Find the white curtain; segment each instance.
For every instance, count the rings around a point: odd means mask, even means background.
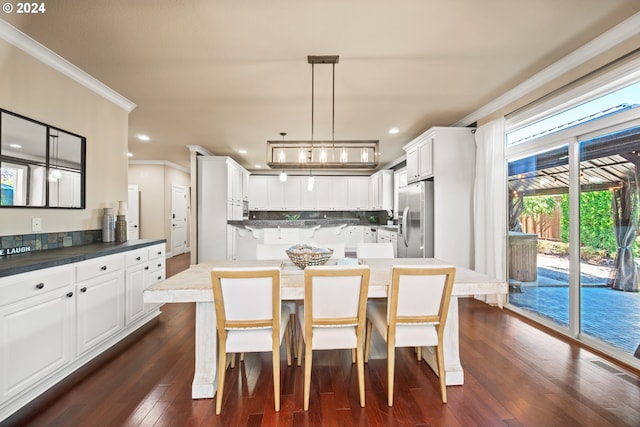
[[[505,121],[503,117],[479,127],[475,133],[476,147],[476,170],[474,196],[474,228],[475,270],[501,280],[505,280],[506,274],[506,214],[507,204],[505,162]],[[478,296],[477,298],[489,303],[503,304],[500,299]]]

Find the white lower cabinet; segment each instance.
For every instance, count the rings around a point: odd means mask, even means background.
[[[165,278],[165,243],[121,253],[0,278],[0,386],[0,422],[80,367],[158,315],[157,305],[144,306],[141,293],[152,283]]]
[[[3,295],[3,302],[0,308],[0,397],[3,404],[37,384],[40,380],[69,365],[74,358],[75,328],[75,305],[73,277],[70,269],[49,268],[35,273],[25,273],[0,279],[0,295]],[[2,409],[0,421],[7,415]]]
[[[129,252],[125,256],[126,271],[125,276],[125,293],[126,297],[125,314],[125,324],[128,325],[146,314],[145,305],[142,296],[143,292],[147,287],[149,266],[148,263],[148,251],[144,248]]]
[[[84,282],[76,284],[77,330],[77,355],[81,355],[122,330],[125,322],[124,315],[124,272],[122,269],[115,271],[101,275]]]

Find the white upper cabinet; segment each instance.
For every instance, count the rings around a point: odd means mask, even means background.
[[[248,193],[250,210],[268,210],[269,206],[269,201],[267,188],[273,177],[267,176],[262,176],[250,175],[248,182]]]
[[[204,196],[213,205],[218,209],[226,203],[226,210],[227,214],[225,214],[227,220],[242,220],[242,214],[243,186],[242,182],[244,174],[249,172],[229,157],[219,156],[200,156],[198,159],[198,165],[199,187],[198,192],[200,201]]]
[[[408,182],[413,182],[428,178],[433,175],[433,137],[422,138],[422,136],[415,141],[405,146],[406,156],[407,157],[406,164],[407,176]]]
[[[393,210],[393,170],[382,170],[377,172],[370,177],[369,196],[369,208],[372,210]]]
[[[337,210],[341,211],[356,210],[393,210],[393,171],[387,170],[378,172],[370,177],[362,176],[314,176],[315,183],[312,191],[308,191],[308,176],[289,176],[286,182],[280,182],[278,176],[268,175],[251,175],[248,187],[250,210]]]
[[[347,210],[367,210],[369,207],[369,177],[348,177],[347,182]]]

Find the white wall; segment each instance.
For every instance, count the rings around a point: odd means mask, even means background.
[[[128,114],[125,110],[9,44],[0,39],[0,106],[5,109],[86,137],[86,210],[7,208],[0,209],[0,235],[25,234],[31,233],[31,218],[38,217],[42,219],[42,233],[82,230],[100,229],[102,209],[123,200],[127,200],[128,168],[127,150],[128,144]]]
[[[128,173],[129,184],[137,184],[140,192],[140,238],[147,239],[167,239],[167,252],[171,247],[171,185],[178,185],[190,188],[190,174],[184,170],[172,166],[164,161],[153,162],[137,163],[133,162],[129,164]],[[189,230],[190,223],[188,219],[187,242],[187,247],[190,247]]]

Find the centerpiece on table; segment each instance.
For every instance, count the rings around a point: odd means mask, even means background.
[[[298,244],[287,249],[286,252],[292,262],[301,269],[311,266],[323,265],[330,259],[333,254],[333,249],[329,248],[324,248],[312,246],[305,244]]]

